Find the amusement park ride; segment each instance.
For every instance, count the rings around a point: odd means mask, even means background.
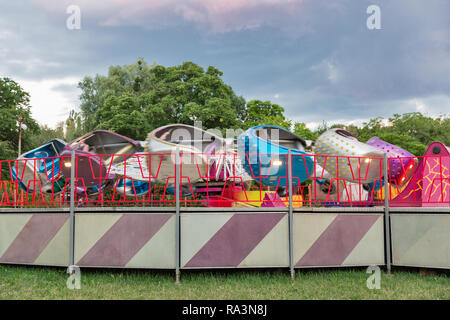
[[[437,141],[431,144],[420,162],[418,158],[406,150],[375,137],[364,143],[348,131],[341,129],[331,129],[320,135],[316,141],[309,143],[301,137],[285,129],[270,125],[263,125],[250,128],[232,142],[219,136],[196,127],[182,124],[174,124],[158,128],[149,133],[146,141],[139,141],[105,130],[97,130],[86,134],[69,143],[56,139],[21,155],[10,167],[11,180],[27,193],[39,193],[45,195],[70,194],[71,165],[75,164],[76,184],[74,191],[79,198],[101,195],[108,189],[124,197],[135,197],[145,196],[158,186],[164,188],[164,194],[174,194],[177,164],[181,165],[181,196],[200,199],[203,206],[287,206],[288,172],[290,163],[294,206],[311,205],[334,206],[372,206],[384,198],[384,181],[389,181],[391,203],[401,207],[406,200],[420,206],[421,199],[435,200],[449,206],[449,158],[439,157],[449,154],[449,148]],[[385,168],[384,157],[387,157],[388,169]],[[388,172],[388,180],[384,179],[384,172]],[[75,163],[70,159],[75,154]]]

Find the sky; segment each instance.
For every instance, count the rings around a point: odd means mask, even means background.
[[[442,0],[227,0],[0,0],[0,77],[11,77],[30,93],[33,116],[41,123],[52,127],[67,118],[70,109],[78,109],[80,91],[76,85],[84,76],[106,75],[109,66],[135,63],[138,57],[144,57],[147,62],[170,66],[192,61],[206,68],[211,64],[224,72],[223,80],[248,101],[252,99],[269,100],[284,107],[286,117],[305,124],[314,129],[324,121],[328,123],[360,124],[372,118],[417,111],[433,117],[450,114],[450,1]],[[372,16],[366,10],[371,4],[380,7],[380,29],[368,29],[366,20]],[[69,29],[66,21],[73,22],[70,7],[74,5],[80,9],[80,29]]]

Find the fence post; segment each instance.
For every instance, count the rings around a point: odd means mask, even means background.
[[[293,197],[292,174],[292,168],[291,149],[288,149],[288,152],[286,164],[288,168],[288,182],[289,204],[289,214],[288,218],[289,232],[289,261],[291,280],[295,280],[295,275],[293,251]]]
[[[175,198],[176,204],[175,227],[175,255],[176,275],[176,279],[175,283],[176,285],[180,284],[180,197],[181,189],[180,191],[181,170],[180,165],[181,167],[180,154],[178,149],[175,154]]]
[[[74,249],[75,241],[74,243],[75,231],[75,209],[74,211],[75,203],[75,168],[76,164],[75,157],[75,152],[76,151],[72,150],[71,155],[71,167],[70,190],[70,250],[69,257],[70,261],[69,262],[70,266],[74,266]]]
[[[386,260],[387,271],[389,275],[391,272],[391,246],[390,231],[391,233],[390,224],[390,218],[389,207],[390,199],[389,176],[389,167],[388,158],[386,153],[384,153],[383,161],[384,165],[384,190],[385,196],[384,211],[385,233],[385,248],[387,262]]]

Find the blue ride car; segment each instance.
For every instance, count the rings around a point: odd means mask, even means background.
[[[289,148],[292,156],[292,166],[293,186],[297,185],[313,176],[314,161],[311,155],[306,152],[307,143],[303,138],[281,127],[270,125],[261,125],[249,129],[239,136],[237,142],[239,155],[246,171],[256,181],[260,181],[262,185],[270,186],[287,187],[287,169],[286,162]]]

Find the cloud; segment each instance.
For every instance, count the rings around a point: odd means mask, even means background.
[[[339,69],[336,67],[335,62],[333,62],[331,58],[327,58],[317,63],[319,64],[312,65],[310,69],[312,72],[317,74],[319,78],[327,78],[330,83],[331,84],[335,84],[339,81],[340,73]]]
[[[362,125],[370,120],[369,118],[363,118],[353,119],[349,120],[348,118],[343,118],[341,119],[333,119],[333,120],[318,122],[320,121],[314,121],[305,123],[307,128],[311,130],[316,130],[325,123],[328,127],[329,126],[337,124],[348,125],[362,126]]]
[[[82,16],[95,21],[99,24],[105,26],[130,25],[136,25],[153,28],[178,24],[182,21],[195,23],[199,27],[209,32],[218,33],[257,28],[264,24],[272,24],[280,22],[280,14],[291,19],[295,18],[305,0],[183,0],[162,0],[158,1],[138,0],[130,0],[126,1],[118,0],[31,0],[33,5],[51,14],[63,15],[68,5],[78,5],[81,10]]]
[[[78,104],[78,97],[81,92],[77,88],[77,83],[79,79],[69,77],[55,80],[42,80],[34,81],[26,79],[16,79],[25,91],[30,92],[30,103],[32,107],[32,115],[39,123],[48,125],[51,127],[55,127],[58,122],[63,121],[68,117],[70,110],[75,108]]]
[[[302,122],[307,124],[311,128],[315,128],[324,122],[331,124],[354,124],[359,125],[373,118],[380,117],[387,119],[395,114],[401,114],[411,112],[420,112],[427,116],[433,117],[450,116],[450,95],[444,94],[440,95],[420,96],[415,96],[398,99],[381,99],[359,102],[350,99],[337,96],[333,94],[325,94],[319,87],[314,89],[302,91],[300,90],[296,91],[286,90],[279,93],[279,99],[273,99],[274,93],[266,92],[262,92],[258,94],[253,94],[251,98],[257,98],[263,100],[270,100],[285,107],[286,111],[285,113],[286,117],[296,122]]]
[[[324,92],[328,94],[332,93],[359,103],[371,101],[392,99],[396,100],[416,97],[446,94],[450,92],[450,26],[448,15],[450,11],[450,2],[434,1],[425,6],[421,1],[380,1],[382,30],[367,30],[362,23],[337,34],[337,41],[325,57],[311,67],[311,71]],[[362,2],[350,8],[352,17],[357,16],[357,12],[361,10],[368,4]]]
[[[22,0],[6,3],[0,9],[2,17],[0,21],[0,75],[32,80],[60,77],[76,74],[81,75],[89,70],[91,65],[95,65],[97,57],[93,54],[92,49],[96,49],[105,43],[105,37],[97,38],[86,32],[78,32],[67,30],[64,20],[52,20],[44,13],[33,8]]]
[[[409,99],[399,100],[393,100],[388,103],[388,107],[395,107],[401,110],[409,110],[412,112],[419,112],[425,115],[433,117],[450,116],[450,95],[443,94],[435,95],[421,97],[414,97]]]
[[[224,72],[223,80],[247,99],[271,100],[285,108],[287,116],[300,122],[315,123],[337,119],[349,121],[414,111],[422,111],[431,115],[438,115],[450,109],[450,21],[450,2],[443,0],[430,1],[424,4],[422,0],[399,1],[383,0],[346,0],[338,1],[316,0],[162,0],[158,1],[140,0],[18,0],[1,2],[0,7],[0,76],[6,76],[26,82],[34,100],[33,109],[38,117],[52,107],[62,114],[70,107],[78,105],[76,81],[87,75],[106,74],[109,66],[135,63],[137,56],[142,56],[150,63],[156,62],[167,66],[193,61],[204,67],[214,65]],[[381,30],[368,30],[366,26],[366,7],[377,3],[381,8]],[[67,6],[74,4],[81,7],[81,30],[71,31],[66,28]],[[41,120],[47,123],[61,119],[52,116]]]

